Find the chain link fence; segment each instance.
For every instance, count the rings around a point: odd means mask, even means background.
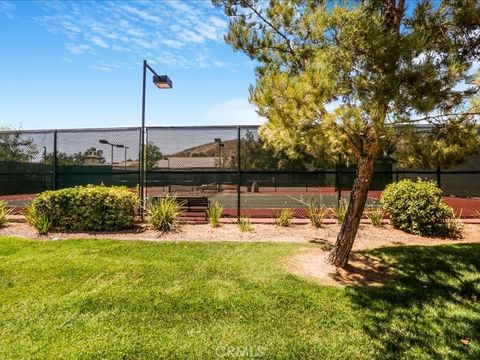
[[[241,214],[253,217],[275,217],[284,208],[291,208],[297,217],[306,217],[308,205],[312,203],[335,208],[343,198],[347,199],[355,177],[356,167],[343,161],[341,156],[337,159],[312,159],[307,156],[299,156],[296,160],[275,151],[262,143],[256,126],[209,126],[205,127],[147,127],[145,133],[145,146],[143,154],[140,149],[141,128],[82,129],[41,131],[0,131],[0,198],[20,208],[41,191],[89,184],[124,185],[135,191],[144,191],[147,200],[168,195],[209,198],[210,203],[217,202],[223,207],[225,216],[236,217]],[[445,192],[445,201],[464,217],[473,217],[480,208],[480,154],[476,153],[462,164],[448,169],[412,169],[400,168],[388,160],[379,160],[375,166],[367,206],[376,205],[386,184],[406,178],[422,178],[436,181]],[[145,165],[144,184],[140,172],[142,160]]]

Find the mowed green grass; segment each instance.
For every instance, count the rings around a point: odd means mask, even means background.
[[[0,238],[0,358],[102,359],[197,358],[312,358],[370,359],[375,358],[480,358],[480,272],[480,245],[394,248],[376,250],[371,253],[392,264],[396,275],[387,287],[379,288],[338,288],[321,286],[289,274],[282,269],[282,260],[306,246],[295,244],[238,243],[157,243],[90,240],[38,241],[13,238]],[[469,345],[461,345],[460,339],[469,339]]]

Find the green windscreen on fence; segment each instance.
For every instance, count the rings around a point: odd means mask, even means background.
[[[46,190],[66,188],[79,185],[96,184],[127,186],[133,190],[143,185],[147,197],[171,195],[186,196],[206,196],[227,206],[232,214],[241,211],[239,207],[250,208],[265,216],[265,210],[284,207],[305,208],[308,201],[316,200],[331,204],[348,195],[356,175],[356,165],[343,162],[341,157],[333,159],[314,158],[307,154],[300,154],[294,158],[273,149],[263,142],[258,133],[258,126],[206,126],[202,127],[147,127],[145,133],[145,146],[143,150],[144,174],[141,173],[140,128],[118,128],[29,131],[0,131],[0,194],[8,199],[24,194],[33,195]],[[445,170],[440,166],[436,169],[410,169],[400,168],[387,159],[379,158],[374,167],[374,173],[370,187],[370,191],[382,191],[389,183],[406,178],[421,178],[435,180],[446,194],[470,214],[477,210],[480,193],[480,154],[475,154],[463,163]],[[371,200],[379,199],[377,193]]]

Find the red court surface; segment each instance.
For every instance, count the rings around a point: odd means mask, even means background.
[[[258,193],[248,192],[246,187],[241,187],[241,213],[254,218],[275,218],[283,208],[291,208],[296,218],[304,218],[308,216],[307,210],[308,202],[312,200],[327,207],[335,207],[338,200],[338,194],[333,187],[284,187],[280,188],[262,187]],[[173,195],[184,196],[207,196],[211,202],[217,201],[224,207],[224,216],[233,218],[237,216],[237,194],[234,187],[229,186],[227,190],[218,192],[209,190],[204,191],[201,187],[185,187],[181,190],[177,189]],[[480,212],[480,198],[444,197],[444,201],[454,209],[457,214],[464,218],[475,218]],[[0,199],[8,202],[14,209],[16,213],[21,213],[25,206],[34,198],[36,194],[17,194],[13,195],[1,195]],[[168,194],[169,187],[148,187],[146,192],[148,197],[163,196]],[[381,191],[369,191],[367,206],[378,206],[378,200],[381,195]],[[342,198],[348,199],[350,189],[342,189]]]

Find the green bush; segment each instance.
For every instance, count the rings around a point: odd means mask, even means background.
[[[8,224],[8,220],[7,217],[12,213],[12,209],[9,208],[7,203],[5,201],[1,201],[0,199],[0,228],[4,227]]]
[[[39,232],[74,230],[79,231],[112,231],[130,228],[134,225],[135,209],[138,204],[138,196],[126,187],[110,187],[89,185],[81,186],[54,191],[47,191],[40,194],[32,201],[27,210],[27,219],[32,226],[36,227]]]
[[[37,229],[38,233],[42,235],[47,234],[52,228],[50,219],[46,212],[40,211],[39,212],[38,208],[30,204],[26,209],[26,218],[30,225]]]
[[[210,224],[213,228],[215,228],[219,226],[219,221],[223,212],[223,207],[216,201],[214,201],[212,205],[208,208],[207,212],[207,216]]]
[[[147,210],[148,220],[150,224],[154,229],[159,230],[164,232],[174,230],[178,226],[180,221],[180,217],[182,213],[182,203],[179,203],[175,197],[167,196],[151,203],[150,204]]]
[[[287,208],[283,209],[282,209],[280,213],[277,217],[275,221],[276,225],[283,227],[287,227],[291,225],[291,221],[293,217],[293,212],[291,209]]]
[[[409,179],[405,179],[388,185],[383,192],[381,198],[381,203],[390,215],[391,222],[394,227],[410,233],[428,236],[440,235],[441,236],[458,236],[458,226],[452,226],[455,222],[453,210],[442,199],[442,190],[438,188],[434,181],[425,181],[420,179],[413,181]]]

